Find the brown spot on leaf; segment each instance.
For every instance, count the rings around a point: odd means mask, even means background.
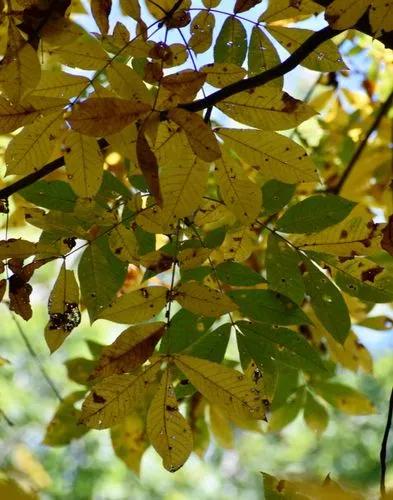
[[[106,399],[98,394],[94,391],[93,390],[92,395],[93,400],[95,403],[104,404],[106,401]]]
[[[383,272],[384,268],[379,266],[376,266],[376,267],[366,270],[361,273],[361,279],[363,282],[366,281],[374,282],[376,276],[382,272]]]

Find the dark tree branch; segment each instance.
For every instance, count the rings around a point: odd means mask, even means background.
[[[373,122],[367,132],[365,136],[356,150],[347,166],[344,171],[337,185],[328,191],[329,191],[335,194],[339,194],[352,171],[357,161],[361,155],[367,145],[369,139],[373,132],[378,129],[379,126],[382,119],[389,110],[393,102],[393,88],[391,92],[386,100],[380,107],[377,113]]]
[[[393,49],[393,38],[391,32],[383,31],[376,36],[372,29],[369,18],[369,13],[370,7],[368,7],[365,13],[361,17],[351,28],[357,30],[381,41],[385,46],[387,48]],[[317,3],[326,9],[334,0],[313,0]]]
[[[253,88],[261,86],[286,74],[294,69],[309,55],[320,45],[340,33],[342,31],[334,30],[328,26],[321,30],[312,34],[307,40],[284,61],[276,66],[265,71],[250,78],[244,79],[229,85],[215,92],[204,98],[188,103],[180,105],[185,110],[196,112],[215,105],[223,100],[243,91]]]
[[[380,488],[381,498],[384,498],[386,494],[385,480],[386,470],[386,463],[387,447],[390,429],[392,424],[393,412],[393,389],[392,387],[390,398],[386,425],[381,445],[380,456]]]
[[[14,183],[0,190],[0,200],[6,200],[12,195],[21,190],[27,187],[65,165],[63,156],[47,164],[40,169],[20,179]],[[100,149],[103,150],[109,146],[108,142],[104,139],[99,139],[98,142]]]

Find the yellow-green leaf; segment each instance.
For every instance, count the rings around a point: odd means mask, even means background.
[[[243,79],[247,73],[245,69],[240,66],[236,64],[230,63],[212,63],[204,65],[199,70],[207,75],[206,82],[215,87],[221,88]]]
[[[109,238],[109,244],[112,251],[120,260],[131,263],[139,261],[138,254],[138,243],[133,229],[129,228],[122,224],[117,224],[111,231]]]
[[[219,317],[224,314],[233,311],[237,309],[237,305],[228,297],[219,291],[204,285],[198,282],[194,281],[184,283],[178,287],[175,294],[175,298],[182,306],[195,314],[198,314],[206,316]]]
[[[185,132],[193,152],[204,161],[210,162],[215,160],[221,156],[220,149],[216,138],[209,125],[205,123],[200,115],[188,111],[180,108],[174,108],[169,111],[168,117],[180,126]]]
[[[204,395],[208,401],[220,407],[229,418],[245,418],[264,419],[264,407],[261,399],[261,395],[255,384],[248,379],[245,375],[238,371],[216,363],[202,359],[184,355],[175,355],[174,360],[176,365],[186,376],[198,391]]]
[[[81,314],[79,308],[79,287],[75,278],[74,272],[65,268],[65,264],[63,264],[49,298],[48,308],[49,316],[49,321],[45,331],[45,338],[51,353],[58,349],[74,328],[79,325],[81,318]]]
[[[144,287],[125,294],[116,299],[105,309],[99,314],[99,318],[108,320],[119,323],[135,323],[148,320],[158,314],[166,304],[167,287],[159,286],[152,286],[150,287]]]
[[[224,149],[222,149],[222,157],[215,162],[215,174],[221,197],[224,201],[226,206],[230,209],[241,223],[246,224],[254,221],[261,211],[262,197],[260,188],[247,177],[242,166],[236,158],[232,156]]]
[[[303,148],[293,141],[282,135],[273,132],[248,129],[240,129],[218,128],[214,130],[224,141],[226,145],[233,149],[242,159],[260,173],[264,179],[275,179],[289,184],[293,183],[317,181],[319,177],[316,167]]]
[[[7,148],[5,154],[5,161],[7,168],[7,175],[27,175],[41,168],[49,159],[56,145],[56,141],[64,132],[61,128],[62,122],[59,118],[59,114],[50,114],[35,121],[35,122],[24,127],[22,131],[12,139]]]
[[[312,70],[323,72],[337,71],[346,67],[334,42],[329,40],[317,46],[319,47],[306,57],[300,64]],[[314,32],[311,30],[296,28],[290,28],[279,26],[269,26],[267,29],[272,36],[284,47],[291,53],[298,49]]]
[[[193,449],[193,438],[191,429],[188,423],[178,410],[178,404],[171,381],[171,375],[168,368],[164,373],[158,390],[153,399],[147,415],[147,432],[151,443],[163,460],[163,465],[168,471],[173,472],[177,470],[185,463]]]
[[[314,110],[309,106],[294,98],[284,92],[283,93],[273,87],[264,86],[257,88],[253,88],[236,94],[218,103],[217,107],[228,116],[241,123],[264,130],[286,130],[295,127],[315,114]]]
[[[99,429],[107,428],[120,423],[123,418],[132,413],[134,409],[138,407],[144,399],[147,393],[152,387],[156,380],[161,364],[161,360],[156,360],[152,363],[134,374],[113,375],[94,385],[82,406],[81,422],[92,428]]]
[[[66,136],[64,140],[64,157],[68,180],[74,192],[79,196],[89,198],[94,196],[99,189],[102,181],[103,173],[103,158],[96,139],[81,134],[76,132],[70,131]]]
[[[67,73],[63,71],[42,70],[40,80],[38,84],[34,89],[31,95],[36,96],[70,98],[79,95],[90,83],[89,79],[83,76]]]

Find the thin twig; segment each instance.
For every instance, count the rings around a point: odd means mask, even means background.
[[[16,317],[11,311],[9,311],[12,318],[15,323],[18,330],[31,356],[35,361],[42,375],[59,401],[61,402],[64,401],[54,383],[46,371],[39,358],[37,354],[34,350],[29,340]]]
[[[240,92],[261,86],[286,74],[294,69],[311,53],[320,45],[326,41],[341,33],[341,31],[332,29],[330,25],[314,33],[297,49],[284,61],[269,69],[252,77],[238,81],[223,88],[215,92],[204,98],[178,106],[189,111],[200,111],[216,104]]]
[[[4,411],[0,408],[0,414],[6,422],[10,427],[14,426],[14,424],[12,420],[8,417]]]
[[[393,88],[391,93],[383,104],[379,108],[374,120],[363,139],[356,150],[347,166],[344,171],[337,185],[329,191],[335,194],[339,194],[352,171],[357,161],[361,155],[367,145],[369,139],[372,134],[379,126],[382,119],[389,110],[393,102]]]
[[[392,424],[393,412],[393,389],[392,387],[389,403],[388,414],[384,433],[381,445],[380,456],[380,492],[382,500],[386,495],[385,477],[386,475],[386,462],[387,448],[390,429]]]

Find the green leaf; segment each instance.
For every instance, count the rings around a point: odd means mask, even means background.
[[[295,192],[296,186],[295,184],[287,184],[277,180],[273,179],[266,182],[262,187],[262,195],[263,203],[262,203],[265,215],[269,215],[274,214],[278,212],[289,203]]]
[[[333,195],[317,195],[309,197],[297,204],[289,208],[281,218],[277,221],[276,230],[287,233],[309,233],[318,232],[330,226],[337,224],[346,218],[352,210],[356,204],[339,196]]]
[[[281,295],[270,290],[231,290],[227,295],[239,306],[241,313],[245,316],[258,322],[282,325],[310,324],[310,320],[302,310],[298,306],[288,299]]]
[[[162,339],[160,346],[160,352],[164,353],[168,352],[173,353],[181,352],[204,335],[214,322],[214,318],[210,318],[196,315],[185,309],[181,309],[171,318],[170,326]]]
[[[287,402],[272,413],[269,423],[269,430],[272,432],[277,432],[285,427],[295,420],[304,404],[304,390],[298,390]]]
[[[185,353],[191,356],[205,359],[219,363],[221,363],[224,358],[230,336],[231,328],[231,324],[225,324],[212,331],[208,332],[203,335],[186,349]]]
[[[224,283],[229,284],[235,286],[251,286],[266,282],[264,278],[259,274],[247,266],[236,262],[227,261],[220,264],[216,267],[216,272],[218,279]]]
[[[69,184],[63,181],[53,181],[49,182],[45,181],[37,181],[19,192],[27,201],[43,208],[59,210],[63,212],[72,212],[74,208],[77,197]]]
[[[303,300],[305,292],[305,288],[299,267],[301,259],[298,253],[294,250],[284,241],[271,232],[268,239],[268,243],[266,253],[266,270],[267,280],[271,289],[281,293],[289,298],[295,303],[300,305]]]
[[[214,61],[217,63],[233,63],[241,66],[245,59],[247,51],[247,33],[242,23],[236,17],[227,17],[223,24],[220,32],[217,37],[214,49]]]
[[[306,288],[306,292],[310,297],[311,306],[318,318],[329,333],[340,343],[344,342],[350,330],[351,322],[347,306],[339,290],[327,276],[314,265],[310,260],[305,261],[306,271],[303,275]]]
[[[251,323],[244,321],[240,321],[236,323],[243,335],[238,334],[238,342],[244,345],[251,356],[257,364],[261,363],[263,365],[264,360],[272,357],[278,361],[287,365],[293,367],[307,371],[324,371],[324,366],[317,351],[306,341],[304,337],[292,330],[285,328],[271,326],[273,325]]]
[[[89,431],[89,428],[78,422],[81,412],[74,407],[75,403],[84,397],[85,393],[84,391],[79,391],[68,395],[63,401],[61,401],[55,414],[49,423],[42,443],[48,446],[63,446],[69,444],[73,439],[77,439],[81,437]]]
[[[96,319],[100,311],[110,303],[124,282],[126,274],[127,265],[116,258],[110,250],[107,236],[102,236],[87,247],[82,256],[78,268],[78,274],[81,290],[82,300],[87,308],[91,323]]]
[[[248,51],[248,70],[249,76],[253,76],[269,69],[280,63],[280,58],[276,49],[270,40],[258,26],[254,26],[252,30]],[[274,80],[269,84],[282,88],[283,84],[283,77]]]
[[[227,231],[225,227],[220,227],[211,231],[206,235],[203,246],[207,248],[215,248],[220,246],[223,242],[225,238]]]

